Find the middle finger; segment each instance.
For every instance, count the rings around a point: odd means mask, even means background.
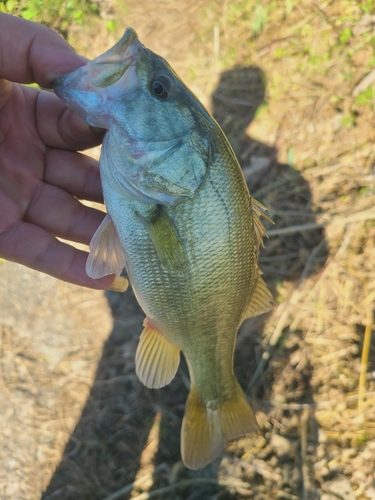
[[[45,163],[45,182],[57,186],[82,199],[103,203],[103,197],[98,162],[87,155],[65,150],[57,149],[49,149],[46,154]]]
[[[69,240],[85,244],[89,244],[94,233],[104,218],[105,214],[99,210],[84,205],[78,201],[75,197],[64,190],[52,185],[46,183],[41,185],[36,195],[29,206],[24,218],[25,222],[30,222],[43,228],[56,236]]]

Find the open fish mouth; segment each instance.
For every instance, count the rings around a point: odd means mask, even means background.
[[[130,94],[140,88],[141,84],[136,72],[136,66],[139,55],[145,47],[140,43],[136,31],[128,27],[123,36],[116,45],[92,61],[88,61],[86,65],[64,76],[57,78],[53,83],[53,88],[56,94],[79,114],[91,125],[107,128],[105,118],[101,119],[100,109],[104,110],[106,102],[121,97],[125,98],[126,94]],[[93,114],[98,114],[98,119],[93,119]]]

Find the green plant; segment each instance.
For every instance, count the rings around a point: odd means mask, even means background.
[[[356,104],[360,105],[364,105],[372,107],[374,103],[374,90],[373,86],[370,86],[364,91],[357,95],[357,96],[355,100]]]
[[[352,114],[348,114],[343,117],[341,121],[341,126],[344,128],[350,128],[354,126],[355,124],[355,118]]]
[[[267,11],[264,6],[263,6],[259,4],[255,9],[252,19],[252,25],[251,23],[252,32],[255,36],[256,35],[263,29],[267,22],[268,16]]]
[[[0,12],[8,13],[49,26],[65,36],[67,35],[67,31],[72,22],[78,24],[82,24],[87,14],[99,12],[98,4],[88,0],[4,0],[0,0]]]

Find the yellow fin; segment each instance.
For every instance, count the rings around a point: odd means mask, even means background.
[[[199,398],[194,387],[192,387],[187,402],[181,430],[181,451],[182,459],[186,467],[193,469],[198,469],[205,466],[217,457],[224,447],[225,443],[221,428],[218,411],[207,407],[204,400]]]
[[[267,312],[272,308],[273,302],[273,298],[266,284],[263,279],[259,276],[256,282],[253,293],[251,297],[249,306],[245,311],[243,317],[244,319],[254,317]]]
[[[254,414],[238,382],[235,380],[235,386],[230,399],[220,402],[206,402],[198,396],[196,389],[192,386],[186,405],[186,409],[181,432],[181,453],[184,464],[191,469],[198,469],[206,465],[216,458],[223,449],[227,440],[236,438],[247,433],[257,431],[258,428]]]
[[[221,404],[219,408],[221,426],[225,441],[237,438],[247,433],[258,431],[258,425],[254,413],[250,406],[242,389],[236,379],[236,389],[233,398]]]
[[[141,214],[137,213],[138,218],[143,222],[149,233],[162,265],[170,269],[177,270],[181,270],[188,265],[188,258],[185,249],[178,231],[173,222],[161,205],[157,205],[153,213],[146,217]]]
[[[135,359],[136,365],[136,373],[138,377],[144,385],[150,388],[159,388],[169,384],[174,377],[178,368],[180,360],[180,350],[168,341],[162,333],[151,325],[147,317],[144,323],[145,327],[140,337],[139,343],[137,347]]]

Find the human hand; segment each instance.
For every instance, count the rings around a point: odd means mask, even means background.
[[[95,280],[88,277],[85,271],[87,253],[59,240],[55,236],[72,241],[88,244],[104,216],[102,212],[85,206],[75,198],[103,202],[97,161],[76,152],[101,143],[103,132],[91,128],[52,93],[18,84],[36,82],[42,87],[51,88],[51,82],[57,77],[72,71],[85,63],[61,37],[46,27],[5,14],[0,13],[0,257],[19,263],[69,282],[92,288],[103,289],[110,287],[116,276],[108,276]]]

